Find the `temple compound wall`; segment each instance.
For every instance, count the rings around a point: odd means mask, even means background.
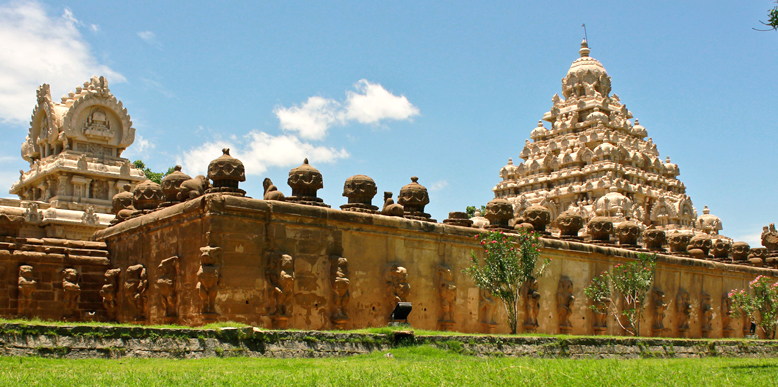
[[[262,200],[218,194],[206,195],[119,223],[95,234],[98,241],[108,244],[113,270],[120,270],[115,296],[117,321],[151,324],[170,323],[198,325],[213,321],[237,321],[268,328],[327,329],[385,326],[397,301],[411,301],[414,308],[407,321],[416,329],[447,329],[465,332],[508,333],[507,319],[500,300],[481,293],[462,269],[470,265],[470,251],[481,251],[474,236],[483,230],[466,227],[271,200]],[[750,326],[732,316],[726,296],[731,289],[744,288],[756,275],[778,276],[776,270],[659,254],[655,285],[647,304],[643,336],[680,337],[742,337]],[[548,271],[526,295],[520,316],[521,330],[541,333],[604,334],[620,335],[623,331],[611,317],[597,320],[583,291],[593,277],[617,264],[633,260],[640,249],[628,249],[549,237],[543,238],[542,255],[552,260]],[[138,287],[138,281],[146,281],[146,286]]]

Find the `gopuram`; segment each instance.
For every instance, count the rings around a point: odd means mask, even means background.
[[[590,56],[585,40],[563,83],[563,97],[554,96],[552,109],[531,134],[520,156],[525,162],[504,167],[485,212],[470,218],[463,212],[453,212],[439,224],[424,210],[431,197],[416,175],[395,193],[385,190],[382,204],[373,202],[379,186],[371,177],[357,174],[343,182],[344,205],[326,204],[317,194],[324,186],[324,177],[307,159],[290,171],[286,193],[266,178],[263,193],[247,193],[239,187],[246,179],[245,165],[224,149],[199,176],[191,177],[178,170],[157,184],[147,180],[120,155],[131,144],[134,132],[126,112],[108,90],[104,79],[96,77],[58,104],[51,103],[47,86],[42,86],[22,155],[33,164],[10,191],[20,196],[19,206],[0,207],[0,315],[51,319],[112,321],[148,324],[200,325],[215,321],[236,321],[270,329],[351,329],[386,325],[397,302],[411,302],[413,309],[407,320],[414,328],[507,334],[506,316],[500,300],[479,290],[461,270],[470,265],[470,251],[482,251],[474,236],[488,229],[511,233],[517,228],[530,228],[542,235],[541,255],[552,260],[546,274],[524,287],[519,327],[522,332],[624,335],[614,317],[594,312],[583,290],[594,276],[642,253],[657,253],[656,278],[648,299],[640,335],[660,337],[741,337],[750,334],[750,322],[731,317],[730,289],[742,289],[759,274],[778,278],[778,233],[773,225],[765,227],[760,248],[719,235],[723,223],[706,209],[698,215],[678,178],[678,166],[660,158],[656,146],[611,89],[611,81],[601,64]],[[63,210],[99,214],[100,224],[86,242],[75,234],[41,232],[40,220],[52,219]]]

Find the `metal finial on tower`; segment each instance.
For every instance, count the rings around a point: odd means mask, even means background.
[[[586,32],[585,22],[584,24],[583,22],[582,27],[584,30],[585,36],[585,40],[589,41],[588,40],[587,31]]]

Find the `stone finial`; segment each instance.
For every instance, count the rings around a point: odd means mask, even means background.
[[[628,219],[628,220],[620,223],[615,229],[615,233],[619,241],[619,245],[630,246],[636,246],[641,233],[640,226],[636,223]]]
[[[135,186],[133,190],[133,207],[137,210],[149,212],[155,210],[165,200],[165,196],[161,186],[158,184],[150,180],[146,180]]]
[[[112,213],[117,216],[111,222],[112,225],[128,219],[132,214],[135,209],[133,205],[134,194],[130,192],[131,186],[125,183],[122,187],[123,191],[113,196],[112,201]]]
[[[319,170],[310,165],[307,158],[305,158],[303,164],[295,168],[290,171],[287,183],[292,189],[292,195],[287,197],[286,200],[292,202],[307,205],[312,205],[316,206],[329,207],[328,205],[324,204],[322,199],[317,197],[317,191],[323,188],[323,178]]]
[[[731,250],[732,244],[730,240],[722,238],[713,238],[710,252],[713,257],[719,259],[723,259],[728,258],[729,254]]]
[[[588,233],[593,241],[607,242],[610,238],[610,236],[613,232],[613,222],[610,217],[603,216],[604,212],[603,210],[597,210],[596,215],[587,223]]]
[[[528,223],[532,225],[534,230],[535,231],[546,234],[546,226],[550,223],[551,219],[551,213],[548,208],[541,205],[532,205],[524,210],[523,215],[524,222]]]
[[[712,242],[711,238],[708,234],[702,233],[694,236],[690,239],[689,244],[687,248],[687,252],[691,255],[696,258],[706,258],[712,246]]]
[[[446,224],[459,226],[466,227],[473,227],[473,220],[469,219],[466,212],[449,212],[449,215],[447,219],[443,220],[443,223]]]
[[[579,51],[581,57],[589,57],[590,51],[589,46],[588,48],[588,43],[586,39],[583,39],[581,43],[581,47]]]
[[[354,175],[345,180],[342,197],[343,196],[348,198],[348,203],[340,206],[342,210],[351,211],[374,213],[378,210],[378,207],[372,205],[372,200],[377,192],[377,187],[375,181],[370,177],[363,175]]]
[[[509,229],[509,222],[513,217],[513,205],[507,200],[499,198],[496,198],[487,203],[484,217],[490,221],[491,228],[502,228]]]
[[[224,148],[222,156],[218,157],[209,164],[207,177],[212,181],[212,187],[206,190],[207,193],[219,193],[237,196],[245,196],[245,191],[239,189],[239,183],[245,181],[245,167],[241,161],[231,156],[229,152],[229,148]]]
[[[654,228],[649,228],[643,232],[643,239],[646,249],[653,251],[664,251],[663,245],[667,243],[666,232],[662,230]]]
[[[743,262],[747,261],[750,250],[751,249],[749,244],[745,242],[740,241],[734,243],[731,247],[732,255],[732,259],[736,262]]]
[[[434,222],[430,215],[424,212],[425,206],[429,204],[430,200],[427,188],[418,183],[418,177],[414,176],[410,178],[412,182],[402,187],[398,196],[397,201],[404,209],[406,218]]]
[[[584,223],[583,217],[576,212],[568,209],[557,217],[557,226],[560,230],[560,237],[578,237],[579,231],[583,227]]]
[[[687,248],[689,244],[691,238],[690,234],[674,232],[667,235],[668,241],[669,246],[670,244],[671,252],[676,253],[687,253]]]
[[[173,172],[164,177],[161,181],[161,186],[167,202],[174,203],[179,201],[178,196],[180,186],[185,181],[191,179],[191,177],[181,172],[182,168],[180,165],[176,165]]]

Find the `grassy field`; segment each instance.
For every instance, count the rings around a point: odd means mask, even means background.
[[[692,386],[775,386],[778,373],[778,359],[728,359],[722,358],[686,359],[589,360],[508,358],[476,358],[425,346],[394,349],[390,358],[384,352],[346,358],[308,359],[218,358],[195,360],[127,359],[115,360],[93,359],[83,360],[7,357],[0,358],[0,385],[7,386],[227,386],[257,385],[276,386],[395,386],[522,385],[611,386],[651,385]]]

